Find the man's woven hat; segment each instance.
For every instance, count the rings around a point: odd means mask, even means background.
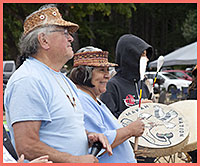
[[[79,65],[87,66],[104,67],[111,67],[118,66],[117,64],[108,62],[108,52],[106,51],[102,51],[101,49],[90,46],[89,46],[82,48],[77,51],[74,55],[74,67],[81,66]]]
[[[35,12],[26,19],[24,23],[24,35],[28,34],[30,32],[36,28],[41,27],[39,26],[55,25],[60,26],[67,27],[67,28],[70,33],[73,33],[77,31],[79,27],[77,24],[67,21],[64,20],[56,7],[50,7],[48,8],[42,9]]]

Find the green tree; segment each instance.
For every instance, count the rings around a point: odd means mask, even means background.
[[[111,16],[114,11],[125,18],[131,18],[131,9],[135,7],[134,4],[120,4],[92,3],[74,4],[66,3],[61,4],[57,4],[58,7],[62,14],[64,19],[69,20],[73,22],[78,23],[80,27],[79,31],[75,35],[75,41],[73,45],[75,51],[81,47],[88,45],[92,45],[96,46],[98,43],[98,47],[102,47],[104,49],[110,50],[110,46],[114,46],[113,39],[113,29],[116,30],[117,28],[113,28],[113,23],[117,22]],[[20,4],[4,4],[4,43],[3,47],[6,54],[5,59],[12,59],[16,60],[16,58],[19,53],[17,46],[18,40],[20,36],[23,31],[23,20],[31,13],[44,4],[24,4],[18,3]],[[110,22],[111,18],[114,21]],[[106,45],[109,43],[111,45]]]
[[[142,38],[154,47],[155,53],[151,60],[156,59],[160,54],[164,55],[178,48],[190,43],[191,41],[196,39],[195,29],[190,27],[195,27],[194,22],[195,9],[197,12],[197,4],[193,3],[139,3],[134,4],[130,3],[58,3],[58,7],[64,19],[69,20],[78,24],[79,24],[80,28],[78,32],[74,34],[74,38],[73,47],[74,51],[80,48],[88,45],[92,45],[103,49],[109,51],[109,55],[110,61],[114,61],[116,43],[120,36],[127,33],[132,33]],[[4,59],[15,59],[19,53],[17,46],[18,40],[23,30],[23,21],[26,17],[28,15],[44,4],[35,4],[11,3],[5,4],[4,2],[3,9],[3,13],[4,39],[3,48],[6,55]]]
[[[183,24],[182,28],[181,28],[183,32],[183,35],[187,42],[193,42],[197,40],[197,10],[190,10],[187,15],[184,23]]]
[[[5,59],[12,59],[16,60],[17,55],[19,54],[18,47],[18,42],[22,32],[23,32],[23,22],[27,15],[28,15],[41,5],[42,4],[26,4],[15,3],[11,4],[4,4],[3,7],[3,32],[4,30],[3,37],[3,47],[5,54],[4,60]]]

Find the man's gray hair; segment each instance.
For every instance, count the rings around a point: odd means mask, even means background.
[[[46,26],[37,28],[31,32],[26,35],[22,35],[19,41],[19,45],[20,53],[21,56],[25,56],[26,57],[31,56],[37,53],[39,47],[38,36],[39,33],[48,33],[48,30],[53,28],[56,26],[54,25],[50,25]],[[41,10],[43,10],[49,8],[56,7],[56,5],[54,4],[46,4],[42,6],[38,9],[38,10],[32,13],[28,16],[26,18],[24,22],[30,17],[34,14]]]
[[[27,58],[34,55],[38,53],[38,48],[39,50],[40,46],[38,39],[38,34],[42,33],[47,34],[52,30],[56,29],[57,26],[55,25],[43,25],[45,26],[41,26],[32,30],[30,33],[26,34],[24,34],[24,32],[19,40],[18,48],[19,47],[20,54],[17,59],[17,67],[19,67],[26,59]],[[31,16],[35,13],[36,13],[41,10],[49,8],[56,7],[56,5],[54,4],[48,4],[41,6],[39,9],[28,16],[26,18],[24,22]]]
[[[22,36],[19,41],[19,45],[20,55],[26,57],[26,58],[33,55],[37,53],[40,45],[39,44],[38,38],[38,34],[43,33],[48,34],[50,31],[51,30],[55,29],[57,27],[54,25],[48,25],[50,26],[40,27],[34,30],[26,35],[22,35]]]

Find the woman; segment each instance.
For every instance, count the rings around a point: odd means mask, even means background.
[[[81,49],[74,55],[74,67],[71,72],[70,75],[71,80],[76,84],[79,90],[78,93],[79,98],[84,110],[84,117],[85,127],[88,131],[93,132],[102,133],[107,136],[113,150],[113,154],[114,155],[110,156],[106,153],[104,153],[98,157],[100,163],[135,163],[136,161],[134,153],[132,148],[128,140],[131,136],[141,136],[144,131],[144,123],[139,119],[136,121],[131,123],[127,126],[123,127],[119,124],[117,120],[112,114],[105,104],[97,97],[105,92],[107,83],[110,77],[109,74],[109,67],[116,66],[116,64],[110,63],[108,61],[108,52],[104,51],[100,49],[89,46]]]

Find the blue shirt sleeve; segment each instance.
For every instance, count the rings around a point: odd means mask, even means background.
[[[105,116],[103,116],[104,113],[100,106],[98,106],[98,102],[97,104],[93,99],[86,96],[82,96],[78,98],[80,99],[84,112],[84,124],[86,129],[90,132],[103,133],[107,138],[110,144],[112,144],[114,141],[116,137],[116,130],[113,126],[113,129],[109,124],[105,124],[108,120],[109,119],[105,120]]]
[[[6,103],[5,107],[7,107],[9,104],[9,108],[7,108],[11,123],[12,124],[16,122],[23,121],[34,120],[47,121],[51,121],[51,119],[50,115],[48,111],[48,103],[46,102],[48,97],[45,87],[41,84],[40,84],[39,80],[35,79],[30,79],[29,77],[25,77],[12,83],[12,84],[9,89],[9,96],[5,96]]]
[[[107,128],[102,124],[104,123],[100,122],[98,118],[94,116],[92,116],[86,112],[85,111],[84,116],[85,128],[90,132],[103,133],[107,138],[110,144],[112,144],[114,142],[116,135],[116,130],[105,129]]]

